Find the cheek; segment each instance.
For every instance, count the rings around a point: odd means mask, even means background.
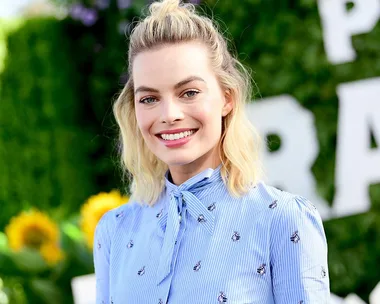
[[[199,112],[197,116],[199,120],[205,128],[212,129],[217,132],[221,127],[222,117],[221,110],[220,106],[218,102],[211,102],[213,101],[206,102]]]
[[[209,122],[213,121],[217,119],[220,113],[220,106],[217,97],[213,97],[212,93],[211,96],[209,96],[200,103],[197,105],[196,110],[193,114],[195,114],[198,119],[199,120],[203,122]]]
[[[219,137],[221,133],[222,127],[221,128],[222,121],[221,117],[218,112],[211,108],[209,111],[204,110],[206,111],[201,112],[197,115],[197,119],[200,123],[205,133],[203,134],[209,137],[214,137],[218,136]]]
[[[150,119],[149,115],[147,115],[146,111],[136,108],[136,112],[135,113],[137,124],[139,128],[141,133],[144,135],[149,131],[149,124],[150,126],[149,119]]]

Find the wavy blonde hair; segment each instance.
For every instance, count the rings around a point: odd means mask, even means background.
[[[132,31],[130,37],[128,58],[129,70],[129,79],[117,99],[113,108],[115,117],[120,129],[120,138],[122,147],[121,156],[123,172],[128,172],[132,179],[131,188],[132,198],[138,202],[153,205],[158,198],[164,187],[164,176],[169,167],[154,155],[148,148],[138,127],[135,114],[134,93],[134,86],[132,74],[133,61],[137,54],[160,47],[166,44],[194,41],[199,41],[206,45],[209,51],[212,66],[222,88],[230,93],[234,102],[233,110],[223,119],[222,135],[220,140],[221,174],[231,194],[235,196],[239,196],[247,192],[252,185],[256,183],[261,174],[261,164],[259,160],[260,138],[245,114],[245,104],[250,100],[252,91],[251,78],[248,72],[243,66],[228,50],[227,42],[214,24],[211,19],[197,14],[194,5],[182,3],[178,0],[163,0],[150,4],[148,16],[138,22]]]

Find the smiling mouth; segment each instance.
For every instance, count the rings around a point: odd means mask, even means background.
[[[169,134],[158,134],[157,136],[162,139],[166,141],[173,141],[185,138],[190,136],[197,132],[197,129],[195,129],[191,130],[177,133]]]

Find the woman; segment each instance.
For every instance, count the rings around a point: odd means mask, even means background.
[[[320,216],[311,203],[302,197],[283,192],[260,182],[259,139],[244,113],[245,102],[251,98],[249,75],[241,65],[229,52],[225,40],[209,19],[196,14],[191,4],[180,4],[178,0],[164,0],[150,5],[150,15],[136,25],[130,37],[129,56],[130,77],[114,106],[114,112],[121,131],[123,165],[133,178],[131,202],[105,214],[99,222],[95,237],[94,256],[97,281],[97,303],[252,303],[313,304],[329,302],[329,287],[326,240]]]

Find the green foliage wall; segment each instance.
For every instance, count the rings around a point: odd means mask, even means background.
[[[8,49],[4,71],[1,76],[0,117],[0,202],[2,212],[0,212],[0,230],[8,222],[9,218],[23,209],[33,206],[42,209],[56,207],[56,213],[65,214],[78,208],[83,201],[97,190],[94,186],[92,165],[90,161],[91,142],[93,134],[87,130],[85,124],[79,124],[82,102],[78,95],[76,67],[72,65],[68,42],[65,36],[63,24],[52,19],[28,21],[8,37],[7,45]]]
[[[93,27],[85,27],[79,22],[68,19],[62,21],[46,20],[29,21],[18,31],[9,37],[8,45],[9,53],[2,78],[0,112],[0,206],[6,206],[6,212],[0,213],[0,229],[9,217],[25,206],[32,204],[45,208],[60,206],[72,211],[91,193],[122,186],[113,162],[116,158],[114,146],[116,131],[111,111],[112,101],[124,82],[127,45],[125,37],[121,28],[130,23],[140,13],[141,1],[136,0],[130,9],[119,11],[113,1],[110,8],[99,12],[99,19]],[[321,25],[316,0],[291,1],[257,0],[234,1],[226,0],[208,0],[199,8],[222,24],[222,29],[226,29],[241,60],[253,70],[253,77],[257,85],[255,98],[290,94],[315,115],[320,151],[312,170],[317,180],[319,193],[331,203],[335,192],[334,179],[338,108],[336,89],[340,83],[380,76],[380,25],[370,33],[354,37],[353,42],[358,55],[356,62],[338,65],[328,63],[323,45]],[[371,211],[365,214],[324,222],[329,246],[329,265],[332,292],[342,296],[355,292],[368,302],[368,294],[380,280],[379,270],[380,243],[376,241],[380,236],[380,185],[372,185],[369,189],[372,205]]]
[[[338,113],[339,109],[336,88],[341,83],[380,76],[380,44],[378,39],[380,32],[380,25],[370,33],[354,37],[353,44],[357,52],[357,60],[351,63],[336,65],[329,64],[324,50],[321,24],[316,1],[310,0],[297,1],[253,0],[240,1],[238,5],[232,1],[224,1],[208,0],[205,10],[210,16],[212,7],[214,19],[222,21],[222,28],[227,29],[241,60],[252,69],[254,79],[257,85],[256,98],[288,94],[294,96],[302,106],[314,113],[320,151],[312,170],[316,178],[319,194],[332,203],[335,189],[334,182],[335,159]],[[368,302],[368,295],[380,280],[380,245],[376,241],[380,236],[380,185],[372,185],[369,189],[372,205],[371,211],[365,214],[324,222],[329,246],[329,266],[332,292],[344,296],[353,291]]]

